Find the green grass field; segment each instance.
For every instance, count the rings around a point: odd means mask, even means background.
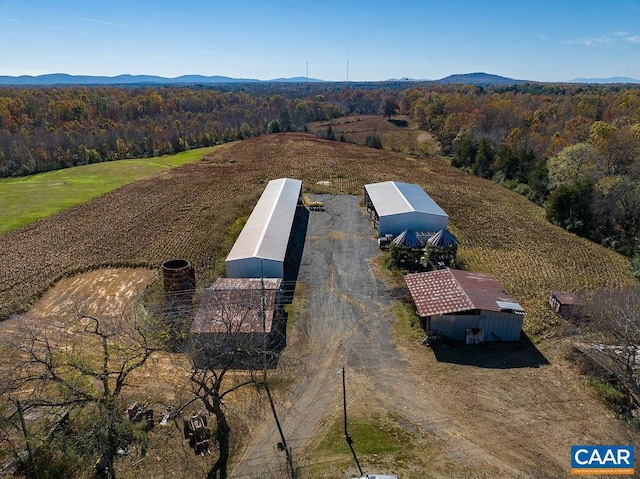
[[[0,179],[0,234],[16,229],[96,197],[139,179],[188,163],[196,161],[212,151],[215,147],[207,147],[188,151],[173,155],[153,158],[133,159],[99,163],[37,174],[24,177]]]

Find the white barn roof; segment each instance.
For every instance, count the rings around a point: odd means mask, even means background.
[[[384,182],[365,185],[365,201],[369,207],[373,207],[378,220],[378,230],[380,235],[389,234],[396,235],[406,229],[421,232],[433,232],[448,228],[448,216],[432,198],[428,196],[419,185],[392,181]]]
[[[432,198],[427,195],[419,185],[393,181],[388,181],[379,183],[364,185],[367,191],[371,200],[374,204],[379,217],[414,212],[424,213],[441,216],[449,217]]]
[[[248,220],[226,259],[227,277],[260,277],[255,271],[245,274],[241,271],[247,269],[239,264],[243,262],[253,263],[254,267],[249,268],[255,270],[255,262],[265,260],[272,262],[284,263],[289,239],[302,186],[302,181],[297,179],[283,178],[269,182]]]

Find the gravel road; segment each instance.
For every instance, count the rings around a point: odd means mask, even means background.
[[[394,319],[389,310],[391,295],[387,288],[375,278],[371,262],[379,252],[371,224],[357,197],[349,196],[311,195],[311,199],[325,202],[325,211],[310,212],[304,249],[297,281],[303,284],[304,312],[296,318],[296,336],[305,338],[287,346],[283,361],[287,362],[287,356],[303,360],[290,394],[284,402],[278,405],[279,415],[287,442],[300,462],[313,462],[313,457],[301,461],[295,453],[312,445],[324,420],[338,417],[342,412],[341,378],[336,374],[342,367],[346,367],[348,409],[397,413],[425,432],[446,432],[451,422],[428,398],[427,387],[411,374],[407,363],[393,341],[391,327]],[[274,448],[279,439],[275,425],[268,417],[262,427],[254,431],[241,459],[233,472],[233,478],[260,477],[260,471],[283,469],[284,454]],[[457,437],[456,443],[464,442],[465,455],[474,455],[475,446]]]
[[[280,406],[286,408],[279,413],[286,439],[295,454],[297,449],[311,441],[323,418],[333,413],[341,404],[341,378],[335,374],[344,365],[348,375],[348,388],[361,382],[359,378],[374,370],[382,374],[389,363],[401,363],[402,359],[392,346],[388,302],[385,290],[376,280],[370,267],[370,261],[378,252],[373,230],[356,196],[312,195],[311,199],[325,202],[325,211],[310,211],[304,250],[297,280],[303,284],[305,306],[303,314],[296,318],[296,334],[305,339],[288,346],[284,356],[303,357],[301,371],[286,402]],[[279,441],[275,425],[265,424],[264,428],[253,435],[242,460],[234,472],[233,477],[251,477],[256,471],[265,470],[265,465],[278,460],[273,446]],[[349,395],[355,399],[359,396],[358,392]],[[384,374],[377,377],[384,382]]]

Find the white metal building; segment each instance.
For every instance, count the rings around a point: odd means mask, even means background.
[[[415,232],[434,232],[448,228],[448,216],[432,198],[428,196],[419,185],[393,181],[364,185],[364,195],[365,205],[378,230],[380,238],[387,234],[395,236],[405,230],[411,230]]]
[[[298,203],[301,193],[302,181],[297,179],[283,178],[269,182],[228,256],[226,260],[226,275],[230,278],[258,278],[262,277],[277,278],[283,278],[286,253]]]

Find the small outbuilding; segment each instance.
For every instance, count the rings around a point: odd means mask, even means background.
[[[446,229],[448,225],[448,216],[438,205],[419,185],[392,181],[364,185],[364,202],[370,217],[378,231],[380,237],[390,234],[396,236],[406,229],[419,232],[436,232],[442,229]]]
[[[297,179],[283,178],[269,182],[226,259],[226,276],[232,278],[283,278],[289,243],[299,201],[301,197],[302,181]]]
[[[581,315],[586,304],[575,294],[570,292],[556,291],[550,291],[549,304],[552,310],[561,316],[568,319],[575,318]]]
[[[471,342],[496,341],[514,341],[520,338],[524,314],[522,307],[517,303],[492,275],[451,269],[433,271],[405,275],[405,279],[414,302],[423,328],[430,335],[441,335],[451,340]]]

